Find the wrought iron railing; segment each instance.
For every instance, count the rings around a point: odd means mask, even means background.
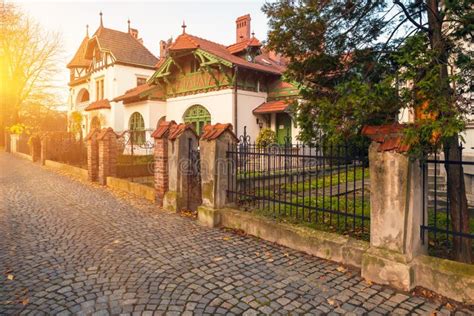
[[[288,140],[283,146],[275,144],[263,147],[251,142],[250,137],[244,133],[237,145],[229,145],[227,152],[228,158],[228,198],[242,209],[251,211],[283,221],[307,225],[315,228],[347,234],[364,239],[369,239],[369,223],[370,219],[368,163],[367,150],[350,144],[334,144],[322,138],[309,145],[303,144],[290,144]]]
[[[428,242],[428,248],[431,255],[464,261],[468,257],[473,258],[474,249],[473,245],[474,233],[474,160],[468,161],[463,161],[463,148],[460,144],[456,158],[447,159],[442,152],[432,155],[422,162],[423,178],[423,190],[424,194],[422,212],[421,238],[423,242]]]

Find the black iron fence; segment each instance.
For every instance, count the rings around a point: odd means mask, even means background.
[[[117,176],[121,178],[127,178],[131,181],[153,186],[154,158],[154,138],[150,135],[153,133],[153,129],[144,129],[142,130],[128,130],[116,133],[119,135],[118,141],[119,145],[118,151]]]
[[[368,239],[370,230],[369,177],[367,150],[347,143],[332,143],[323,138],[319,139],[311,144],[292,144],[288,141],[283,145],[273,145],[262,147],[252,142],[245,131],[237,145],[229,145],[227,153],[230,162],[228,166],[229,182],[228,198],[242,209],[251,211],[283,221],[300,224],[319,229],[347,234],[363,239]]]
[[[424,195],[422,213],[421,239],[428,242],[429,254],[437,256],[466,262],[467,257],[473,259],[474,219],[474,160],[468,161],[463,161],[463,148],[460,144],[456,158],[447,159],[443,153],[437,153],[429,157],[422,163],[423,175],[423,189]]]

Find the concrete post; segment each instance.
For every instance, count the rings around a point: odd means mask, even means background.
[[[374,140],[369,149],[370,185],[371,189],[370,198],[371,207],[370,222],[370,249],[363,255],[362,264],[362,276],[367,279],[376,283],[387,284],[406,291],[410,290],[415,286],[413,260],[416,256],[427,252],[427,243],[422,244],[420,230],[423,208],[423,182],[421,166],[419,161],[410,159],[404,152],[409,149],[401,143],[400,127],[393,127],[384,131],[385,135],[380,136],[380,129],[365,130],[365,134]]]
[[[50,137],[47,133],[42,134],[40,141],[41,143],[40,159],[40,163],[41,165],[45,165],[45,161],[49,159],[49,153],[50,141]]]
[[[168,164],[168,141],[169,131],[171,127],[177,124],[173,121],[169,122],[163,121],[158,127],[152,134],[155,141],[154,150],[154,180],[156,192],[156,202],[159,206],[163,206],[163,202],[165,194],[168,190],[169,175]]]
[[[10,133],[9,131],[5,130],[4,134],[5,140],[5,152],[9,153],[11,152],[11,148]]]
[[[102,185],[107,185],[107,177],[111,176],[114,177],[117,175],[117,167],[118,149],[117,134],[110,127],[101,130],[97,135],[98,149],[98,182]]]
[[[30,152],[32,159],[33,162],[39,161],[41,156],[41,144],[40,137],[36,134],[32,136],[31,136],[29,141],[30,151]]]
[[[231,124],[217,124],[206,126],[199,142],[201,155],[201,176],[202,198],[202,204],[198,209],[198,219],[201,224],[211,227],[220,225],[219,209],[224,207],[228,204],[227,191],[230,182],[235,182],[235,176],[232,172],[228,174],[230,162],[227,153],[229,146],[234,147],[237,142],[237,138],[233,132]]]
[[[99,164],[98,151],[98,145],[97,136],[100,130],[94,129],[86,136],[87,152],[87,162],[88,176],[88,180],[93,182],[98,180],[98,168]]]

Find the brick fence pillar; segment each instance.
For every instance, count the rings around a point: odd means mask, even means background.
[[[87,158],[88,180],[91,181],[97,181],[98,177],[99,156],[98,155],[98,145],[97,136],[100,130],[94,129],[86,136],[87,152]]]
[[[49,159],[50,142],[50,138],[48,134],[49,133],[45,133],[41,135],[40,141],[41,145],[40,154],[40,163],[41,165],[45,165],[45,161]]]
[[[419,161],[411,160],[405,153],[409,148],[401,143],[402,132],[400,124],[376,127],[364,127],[364,134],[370,137],[373,141],[369,149],[370,185],[371,189],[370,198],[371,211],[370,216],[370,249],[363,255],[362,264],[362,276],[367,279],[376,283],[387,284],[406,291],[410,290],[416,285],[413,260],[416,256],[427,252],[427,241],[423,245],[420,235],[420,230],[423,208],[423,174]]]
[[[206,125],[199,142],[201,158],[201,176],[202,198],[202,204],[198,209],[198,219],[200,223],[210,227],[214,227],[220,225],[220,219],[218,209],[225,207],[229,202],[227,193],[228,187],[231,182],[235,184],[235,174],[231,171],[229,175],[231,161],[231,157],[227,155],[228,148],[233,148],[237,142],[237,138],[233,132],[231,124]]]
[[[163,206],[164,197],[169,187],[168,183],[169,181],[168,158],[168,141],[169,131],[172,125],[173,126],[177,124],[174,121],[168,122],[165,121],[160,124],[157,129],[153,132],[152,136],[155,142],[154,151],[154,181],[156,192],[156,202],[159,206]]]
[[[107,185],[107,176],[115,177],[117,174],[117,165],[118,147],[117,134],[110,127],[101,130],[97,135],[98,147],[98,182],[103,185]]]

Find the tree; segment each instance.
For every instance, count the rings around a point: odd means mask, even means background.
[[[0,72],[1,76],[0,93],[0,131],[4,132],[4,127],[18,122],[20,118],[22,108],[27,105],[45,105],[50,106],[56,104],[53,79],[58,70],[60,49],[60,38],[58,34],[46,32],[35,22],[25,15],[14,5],[3,1],[0,5],[1,30],[0,35]]]
[[[420,113],[418,121],[407,129],[405,140],[410,146],[412,155],[420,158],[443,147],[446,159],[459,160],[458,140],[465,127],[467,106],[466,93],[470,88],[473,65],[473,53],[468,44],[473,40],[474,14],[469,0],[359,1],[352,0],[340,1],[316,0],[282,0],[265,4],[263,10],[269,18],[270,30],[268,36],[269,46],[290,59],[286,75],[290,79],[301,83],[301,94],[305,100],[296,112],[297,120],[303,131],[300,137],[307,142],[313,138],[317,128],[322,128],[332,139],[346,138],[358,133],[364,124],[378,124],[394,122],[400,109],[409,107]],[[452,223],[455,231],[469,233],[469,221],[463,171],[459,166],[446,165]],[[454,238],[455,259],[467,263],[472,261],[472,247],[469,238]],[[454,72],[447,71],[449,67],[456,68]]]

